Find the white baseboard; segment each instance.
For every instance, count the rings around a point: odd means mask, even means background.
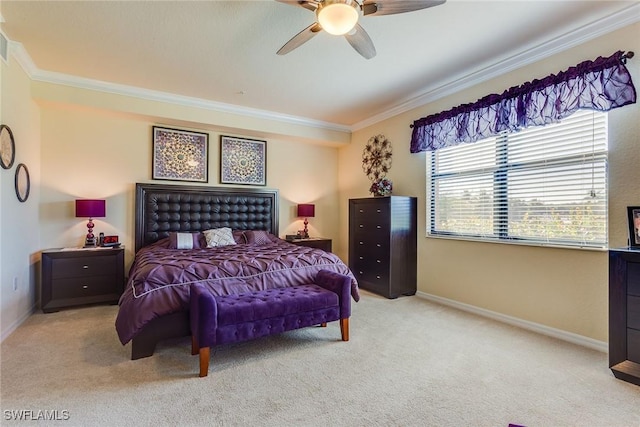
[[[600,341],[580,335],[528,321],[460,302],[430,294],[418,291],[415,296],[437,303],[485,317],[518,327],[541,334],[606,353],[608,352],[608,343]]]
[[[24,313],[15,321],[10,325],[6,329],[2,330],[0,337],[0,342],[2,342],[33,314],[36,310],[37,306],[34,304],[31,308]]]

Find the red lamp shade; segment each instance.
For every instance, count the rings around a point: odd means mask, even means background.
[[[83,200],[75,200],[75,207],[76,217],[85,217],[90,218],[105,217],[106,208],[106,204],[105,200],[81,199]]]
[[[297,208],[297,215],[300,217],[305,217],[304,223],[303,238],[309,238],[308,229],[308,222],[307,217],[314,217],[315,213],[315,204],[299,204]]]
[[[93,231],[94,223],[92,222],[92,218],[99,217],[105,217],[106,205],[105,200],[85,199],[75,200],[75,205],[76,217],[85,217],[89,218],[87,225],[88,232],[85,241],[85,247],[91,247],[96,245],[96,240]]]
[[[299,204],[297,208],[297,213],[298,217],[314,217],[315,215],[315,205],[313,204]]]

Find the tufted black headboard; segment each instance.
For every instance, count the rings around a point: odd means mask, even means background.
[[[168,236],[170,231],[178,231],[191,232],[223,227],[246,230],[265,230],[278,236],[278,190],[269,189],[194,186],[136,183],[135,220],[135,251]]]

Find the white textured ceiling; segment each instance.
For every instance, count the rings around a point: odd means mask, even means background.
[[[314,14],[306,9],[268,0],[256,1],[21,1],[1,0],[2,30],[14,44],[21,43],[40,76],[64,76],[67,81],[88,79],[193,98],[353,128],[408,105],[414,100],[450,88],[475,76],[499,73],[497,63],[505,69],[558,51],[640,19],[640,4],[636,1],[471,1],[449,0],[443,5],[406,14],[362,17],[360,22],[372,38],[378,55],[368,61],[356,53],[343,37],[322,33],[288,55],[280,56],[275,53],[284,43],[315,20]]]

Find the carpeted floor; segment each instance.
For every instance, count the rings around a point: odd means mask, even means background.
[[[36,425],[105,426],[211,425],[220,426],[506,426],[510,423],[527,426],[640,426],[640,387],[615,379],[608,369],[607,355],[412,297],[388,300],[363,291],[363,299],[352,307],[351,341],[342,343],[337,322],[325,328],[310,328],[254,341],[214,349],[208,378],[198,378],[198,356],[191,356],[189,338],[162,345],[152,357],[131,362],[129,345],[122,347],[116,336],[114,324],[117,306],[101,306],[68,310],[51,314],[35,314],[2,343],[0,360],[2,425],[25,424],[13,419],[21,414],[32,418],[54,416],[59,421],[41,421]]]

